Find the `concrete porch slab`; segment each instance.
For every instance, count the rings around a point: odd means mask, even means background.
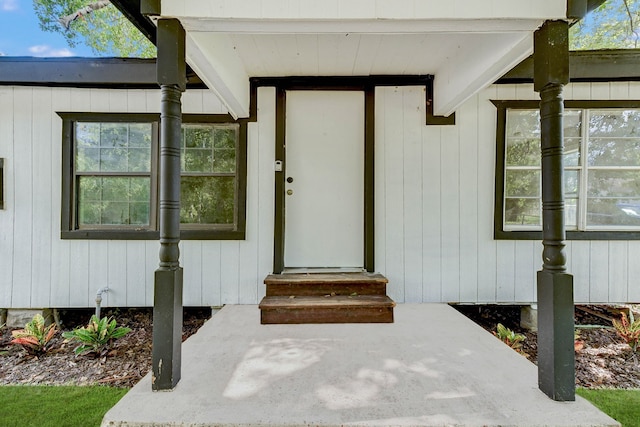
[[[183,345],[182,380],[171,392],[152,392],[149,374],[104,416],[102,426],[344,426],[616,426],[620,425],[578,396],[576,402],[559,403],[548,399],[537,387],[537,367],[449,306],[442,304],[398,304],[394,324],[261,325],[257,306],[226,306]]]

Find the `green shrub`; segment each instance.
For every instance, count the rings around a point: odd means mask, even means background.
[[[514,350],[519,351],[522,346],[522,342],[524,341],[526,337],[511,330],[500,323],[497,323],[497,331],[493,333],[493,334],[506,344]]]
[[[30,354],[35,355],[43,354],[50,350],[51,346],[51,341],[57,332],[58,332],[55,323],[45,326],[45,320],[41,314],[36,314],[31,321],[26,324],[24,329],[16,330],[12,331],[13,341],[12,339],[11,344],[20,345]]]
[[[124,336],[132,330],[126,327],[118,327],[116,321],[111,318],[104,317],[99,320],[97,316],[93,315],[90,320],[88,325],[68,332],[63,333],[63,337],[70,341],[76,341],[80,343],[74,350],[76,355],[86,354],[105,355],[113,341]]]

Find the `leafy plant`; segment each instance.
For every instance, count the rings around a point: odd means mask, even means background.
[[[622,312],[620,321],[613,319],[613,324],[618,335],[625,340],[625,341],[631,348],[634,354],[637,352],[640,341],[640,319],[636,320],[631,310],[630,309],[628,318],[624,312]]]
[[[92,353],[98,355],[103,355],[110,348],[112,341],[122,337],[132,330],[127,327],[118,327],[116,321],[111,318],[104,317],[100,319],[94,314],[86,327],[81,327],[71,331],[63,333],[63,337],[71,341],[76,341],[80,343],[74,350],[76,355],[87,354]]]
[[[46,353],[51,347],[51,341],[58,331],[55,322],[47,326],[45,324],[45,320],[41,314],[36,314],[31,321],[26,324],[24,329],[12,331],[13,340],[10,343],[17,345],[21,345],[29,354],[36,355]]]
[[[497,337],[506,344],[514,350],[519,351],[522,346],[522,342],[527,338],[524,335],[517,333],[506,327],[499,322],[497,325],[497,331],[492,333]]]

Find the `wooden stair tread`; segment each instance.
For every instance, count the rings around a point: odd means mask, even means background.
[[[261,302],[259,306],[260,310],[279,309],[292,309],[321,308],[325,309],[332,308],[342,308],[347,309],[360,308],[389,307],[391,308],[395,306],[395,302],[385,295],[359,295],[349,296],[338,295],[334,296],[296,296],[292,298],[285,296],[275,296],[265,297]]]
[[[273,274],[266,277],[264,281],[265,285],[290,284],[341,284],[364,283],[369,283],[386,284],[388,281],[386,277],[378,273],[366,273],[306,273],[284,274]]]
[[[380,274],[363,272],[357,273],[309,273],[276,274],[267,276],[264,281],[266,285],[266,295],[259,304],[262,324],[342,323],[393,323],[393,310],[396,303],[386,295],[387,278]]]

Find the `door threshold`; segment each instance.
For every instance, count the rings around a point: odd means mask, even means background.
[[[367,271],[363,268],[351,267],[344,267],[340,268],[332,267],[320,267],[308,268],[299,267],[295,268],[284,268],[281,274],[302,274],[331,273],[361,273]]]

